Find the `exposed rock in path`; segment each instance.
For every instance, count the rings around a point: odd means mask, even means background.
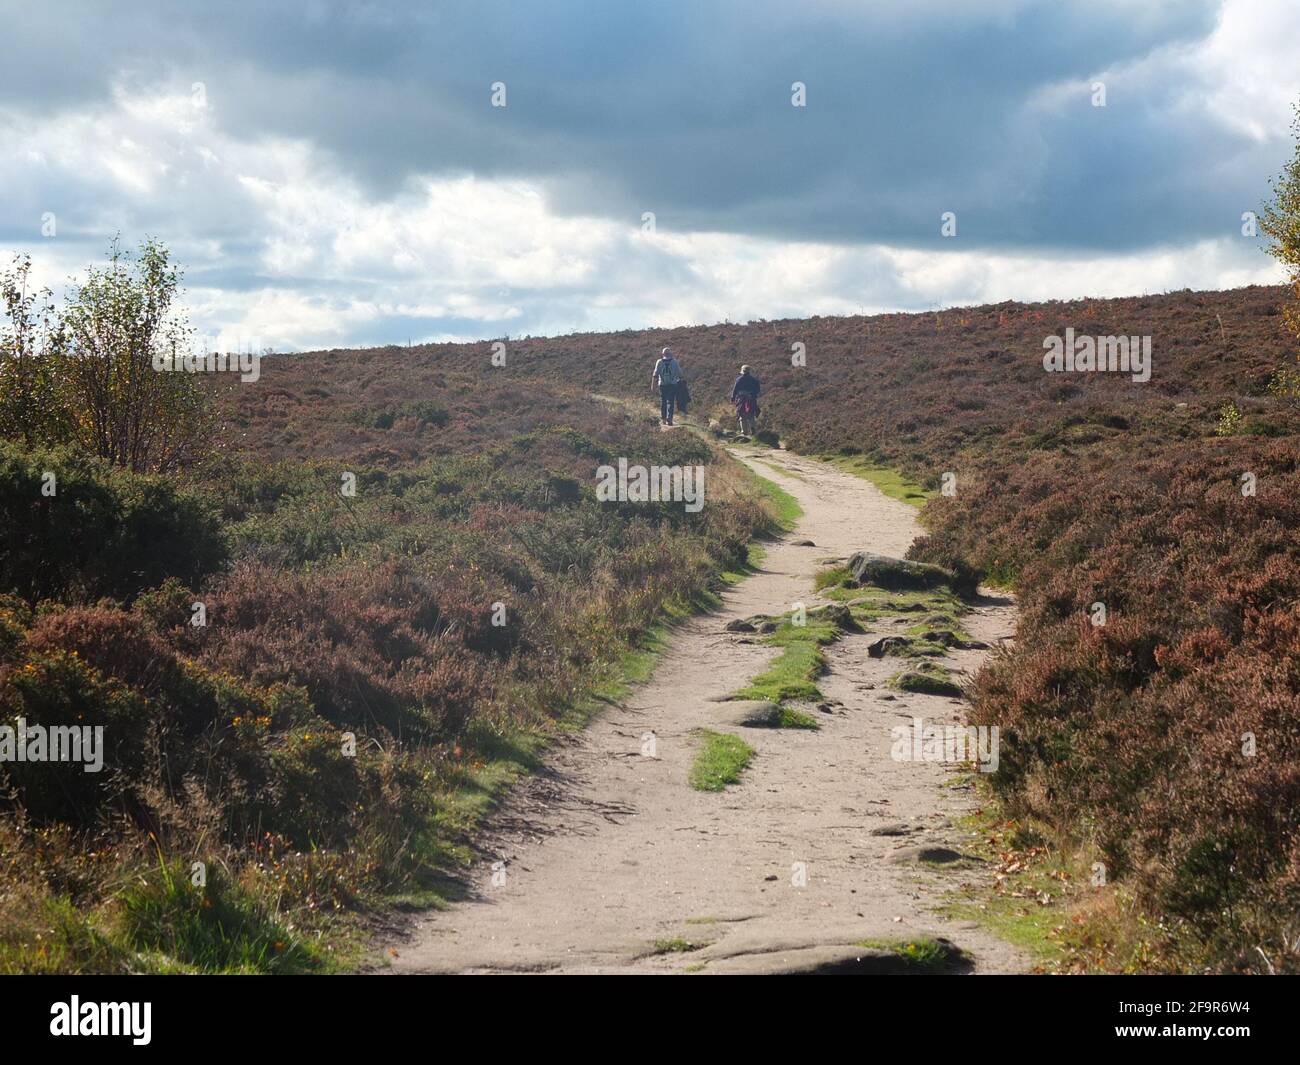
[[[855,580],[860,584],[869,584],[889,590],[930,590],[941,587],[952,587],[956,578],[952,572],[939,566],[860,551],[850,556],[848,566]]]
[[[962,639],[950,630],[939,629],[926,632],[925,638],[946,647],[965,650],[980,649],[987,649],[989,645],[981,641]]]
[[[901,941],[897,947],[887,943],[876,945],[823,943],[803,945],[779,941],[771,943],[768,950],[756,945],[741,951],[727,952],[718,957],[701,956],[707,962],[705,971],[718,974],[744,975],[902,975],[920,972],[955,973],[968,972],[972,967],[970,957],[948,938],[925,936],[940,949],[940,957],[923,966],[907,953]]]
[[[836,603],[820,607],[808,612],[808,617],[828,621],[840,632],[852,632],[859,633],[863,631],[848,606]]]
[[[891,861],[899,863],[918,862],[932,864],[950,864],[961,860],[980,861],[982,860],[942,846],[917,846],[903,848],[893,853],[890,857]]]
[[[906,655],[913,642],[910,637],[900,636],[883,636],[869,644],[867,650],[869,656],[873,658],[879,658],[889,655]]]
[[[736,619],[724,625],[724,631],[738,633],[756,633],[766,634],[776,631],[779,622],[770,617],[762,615],[756,615],[748,618]]]

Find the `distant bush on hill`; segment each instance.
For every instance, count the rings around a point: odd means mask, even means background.
[[[349,421],[363,427],[387,430],[393,427],[396,422],[402,419],[410,419],[420,426],[442,427],[448,423],[449,415],[445,409],[428,401],[398,405],[391,405],[378,408],[352,410],[349,415]]]

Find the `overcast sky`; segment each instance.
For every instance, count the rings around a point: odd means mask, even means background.
[[[184,266],[191,321],[216,347],[292,349],[613,329],[1244,285],[1281,279],[1259,240],[1242,236],[1242,212],[1256,210],[1291,151],[1291,108],[1300,96],[1300,5],[1293,0],[735,0],[346,3],[0,3],[7,38],[0,70],[0,251],[30,251],[43,281],[56,286],[100,257],[110,237],[164,239]],[[944,212],[956,214],[956,235],[941,235]],[[792,106],[793,83],[806,85],[806,106]],[[493,106],[493,84],[503,83],[505,107]]]

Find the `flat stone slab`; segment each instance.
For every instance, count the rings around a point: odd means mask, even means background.
[[[777,704],[765,701],[734,700],[716,704],[716,709],[710,715],[716,724],[744,727],[778,727],[780,723],[781,707]]]

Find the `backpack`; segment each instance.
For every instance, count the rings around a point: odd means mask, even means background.
[[[677,385],[682,379],[681,369],[675,358],[665,359],[661,357],[656,364],[656,369],[661,385]]]

